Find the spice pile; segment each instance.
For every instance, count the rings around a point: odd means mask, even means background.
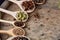
[[[25,11],[30,10],[34,8],[34,5],[32,1],[24,1],[22,4],[23,7]]]
[[[22,29],[18,28],[13,30],[14,35],[24,35],[25,33]]]
[[[32,1],[36,4],[44,4],[46,0],[34,0]]]
[[[27,19],[27,14],[26,14],[23,12],[19,12],[17,16],[17,19],[22,21],[23,20]]]
[[[24,25],[24,23],[22,22],[18,22],[18,21],[14,23],[16,26],[20,27]]]
[[[23,37],[16,37],[11,40],[29,40],[27,38]]]

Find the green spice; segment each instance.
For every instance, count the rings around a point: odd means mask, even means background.
[[[27,15],[23,12],[19,12],[17,16],[18,20],[25,20],[27,17]]]
[[[58,3],[58,8],[60,8],[60,0]]]

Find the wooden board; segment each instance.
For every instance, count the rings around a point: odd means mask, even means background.
[[[23,29],[26,31],[26,36],[31,38],[31,40],[57,40],[60,39],[60,10],[55,9],[55,7],[53,6],[53,3],[55,3],[55,0],[53,0],[54,2],[52,2],[52,0],[49,0],[48,3],[50,3],[50,6],[49,5],[47,6],[47,4],[44,5],[44,6],[42,7],[42,9],[36,8],[35,11],[29,14],[29,18],[28,21],[26,22],[26,28]],[[1,30],[8,30],[14,28],[14,26],[12,26],[11,24],[3,23],[1,24]],[[12,5],[11,5],[6,9],[11,11],[16,11],[19,10],[19,7],[17,5],[12,3]],[[14,18],[11,16],[4,13],[3,13],[4,14],[2,19],[4,19],[4,20],[8,20],[8,21],[14,21]],[[4,40],[4,38],[2,40]],[[57,3],[57,0],[56,0]],[[52,2],[52,3],[51,2]],[[51,6],[52,5],[52,6]],[[40,7],[40,6],[39,6]],[[47,8],[48,7],[48,8]],[[54,8],[53,7],[54,7]]]

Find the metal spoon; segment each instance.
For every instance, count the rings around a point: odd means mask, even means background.
[[[0,8],[0,11],[8,14],[12,16],[18,21],[20,21],[22,21],[18,19],[17,17],[18,13],[23,12],[24,11],[18,11],[14,12],[6,10],[2,8]],[[23,21],[21,22],[23,22],[27,21],[28,17],[28,14],[25,12],[23,13],[27,15],[25,16],[27,16],[25,20],[22,20]]]
[[[8,30],[0,30],[0,33],[6,33],[12,36],[21,35],[25,35],[25,31],[21,28],[19,27],[15,27],[15,28]]]
[[[8,21],[0,19],[0,22],[9,23],[16,27],[23,27],[21,28],[25,27],[25,23],[18,21]],[[21,25],[17,23],[23,23]],[[17,26],[17,24],[18,24],[18,25]]]
[[[22,11],[25,11],[24,9],[22,5],[23,2],[26,1],[32,1],[30,0],[19,0],[21,1],[13,0],[7,0],[14,3],[18,5]],[[35,5],[33,1],[32,0],[34,8],[30,10],[28,10],[25,12],[28,12],[29,13],[34,11],[35,9]]]

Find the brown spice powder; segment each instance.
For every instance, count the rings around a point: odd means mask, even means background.
[[[14,29],[13,32],[15,35],[24,35],[24,31],[22,29],[18,28],[16,29]]]

